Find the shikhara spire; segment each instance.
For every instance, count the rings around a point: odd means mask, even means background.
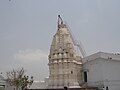
[[[64,86],[71,87],[80,87],[78,81],[81,81],[82,76],[81,73],[82,68],[81,65],[82,65],[81,58],[80,56],[77,56],[76,52],[75,52],[73,40],[72,40],[70,32],[66,25],[63,21],[61,17],[60,16],[59,14],[58,16],[58,29],[55,35],[54,35],[52,43],[50,49],[49,60],[49,64],[48,62],[50,72],[49,79],[49,88],[63,88]]]

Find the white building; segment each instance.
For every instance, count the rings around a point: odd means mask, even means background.
[[[46,86],[45,81],[34,81],[32,85],[31,85],[29,89],[46,89]]]
[[[6,82],[5,83],[4,78],[1,74],[0,77],[0,90],[5,90]]]
[[[49,78],[48,88],[61,88],[65,87],[74,88],[80,88],[79,84],[80,83],[78,82],[82,80],[81,73],[82,67],[81,58],[79,55],[78,57],[74,47],[74,43],[72,39],[71,34],[68,28],[64,23],[61,18],[62,17],[58,16],[58,29],[55,35],[54,35],[50,50],[49,59],[49,69],[50,73]]]
[[[87,82],[88,86],[96,86],[100,88],[102,90],[120,90],[120,54],[113,54],[107,53],[100,52],[96,53],[87,57],[83,58],[83,65],[84,77],[84,81]]]
[[[3,76],[1,74],[0,76],[0,90],[14,90],[14,87],[9,85],[5,80]]]
[[[31,89],[47,89],[48,88],[48,84],[49,80],[48,82],[49,78],[47,76],[44,81],[34,81],[33,84],[28,88]]]

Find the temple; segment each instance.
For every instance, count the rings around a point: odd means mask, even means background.
[[[58,17],[58,29],[56,33],[53,38],[53,40],[50,48],[49,59],[49,64],[48,62],[49,67],[49,71],[50,71],[49,75],[49,79],[48,88],[62,88],[66,87],[73,88],[80,88],[80,83],[82,80],[82,64],[81,57],[77,55],[77,54],[74,47],[74,43],[72,39],[71,34],[66,24],[65,24],[59,14]]]

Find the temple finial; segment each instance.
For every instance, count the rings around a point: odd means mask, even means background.
[[[58,15],[58,25],[63,24],[63,21],[60,15]]]
[[[66,24],[64,24],[62,19],[60,15],[58,15],[58,30],[61,28],[65,28],[66,26]]]

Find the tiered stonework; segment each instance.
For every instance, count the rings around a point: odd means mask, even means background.
[[[49,59],[49,64],[48,62],[50,74],[49,77],[48,89],[49,88],[61,88],[65,87],[74,88],[80,88],[79,83],[80,82],[82,81],[82,66],[81,57],[77,55],[74,48],[74,44],[72,39],[71,34],[69,30],[66,25],[66,24],[62,23],[64,22],[62,21],[58,23],[58,29],[55,35],[54,35],[50,50]]]

